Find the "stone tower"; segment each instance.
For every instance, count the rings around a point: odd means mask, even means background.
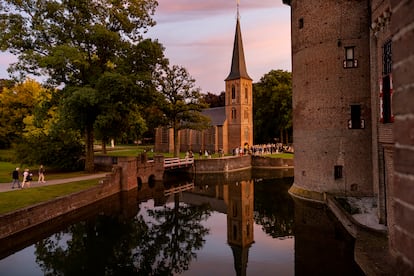
[[[289,192],[293,194],[322,201],[324,192],[342,195],[372,195],[372,144],[370,86],[370,55],[369,40],[370,10],[369,1],[359,1],[339,0],[335,1],[317,0],[284,0],[283,2],[291,6],[292,57],[293,117],[295,156],[294,184]]]
[[[252,81],[247,72],[242,40],[239,16],[237,16],[237,20],[234,43],[232,61],[230,74],[228,76],[225,80],[225,104],[228,132],[227,130],[228,152],[229,154],[234,148],[247,145],[253,145],[253,106],[252,85]]]

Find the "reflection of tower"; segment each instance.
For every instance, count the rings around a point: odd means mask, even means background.
[[[228,243],[231,247],[233,252],[235,269],[238,275],[246,275],[246,272],[248,260],[248,252],[251,245],[254,241],[253,224],[254,194],[254,187],[253,180],[242,181],[229,184],[229,190],[227,203],[227,235]]]

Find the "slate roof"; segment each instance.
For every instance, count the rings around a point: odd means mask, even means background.
[[[234,42],[233,53],[231,69],[229,76],[225,79],[226,81],[231,80],[238,79],[242,78],[252,80],[248,74],[247,72],[244,53],[240,25],[239,18],[237,18],[235,37]]]
[[[211,120],[211,125],[216,126],[223,126],[226,119],[226,114],[224,105],[223,107],[222,107],[218,107],[206,109],[202,111],[202,114],[209,117]]]

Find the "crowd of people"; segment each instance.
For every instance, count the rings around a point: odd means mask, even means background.
[[[294,153],[293,147],[289,145],[285,145],[281,143],[271,143],[267,144],[260,144],[251,146],[245,145],[244,147],[240,146],[232,149],[232,156],[253,155],[264,155],[268,154],[287,153]],[[203,150],[199,149],[198,158],[211,158],[211,155],[217,152],[211,152],[207,150]],[[190,150],[186,152],[186,158],[193,158],[193,152]],[[221,149],[218,150],[219,157],[223,157],[225,152]]]
[[[23,189],[25,186],[29,187],[31,186],[31,182],[33,179],[33,173],[27,168],[24,170],[22,174],[20,174],[20,168],[17,167],[12,173],[12,189],[17,188]],[[46,183],[45,178],[45,170],[43,166],[44,165],[40,165],[38,172],[38,183]],[[22,182],[20,182],[20,177],[22,177]]]
[[[293,147],[288,145],[284,145],[281,143],[269,143],[267,144],[261,144],[250,146],[246,145],[243,147],[238,147],[234,149],[233,150],[233,155],[244,155],[248,154],[255,155],[264,155],[268,154],[287,153],[292,153],[294,152]]]

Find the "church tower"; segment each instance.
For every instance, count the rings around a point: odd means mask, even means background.
[[[227,125],[228,129],[227,134],[228,147],[229,154],[234,148],[254,145],[253,144],[253,106],[252,81],[247,72],[241,33],[239,13],[237,8],[237,18],[231,69],[230,73],[225,80],[225,95]]]

